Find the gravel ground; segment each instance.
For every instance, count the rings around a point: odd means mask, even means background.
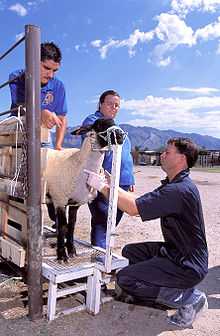
[[[0,278],[0,325],[0,336],[29,336],[60,335],[64,336],[71,335],[82,336],[86,335],[97,336],[120,336],[124,335],[135,336],[154,336],[158,335],[169,336],[173,335],[180,336],[220,336],[220,267],[218,262],[220,253],[220,213],[219,201],[220,189],[220,173],[193,170],[191,176],[199,188],[203,205],[209,251],[209,273],[199,288],[205,291],[208,297],[209,309],[200,316],[195,322],[193,328],[183,330],[170,326],[166,322],[166,317],[170,312],[112,301],[103,305],[99,314],[94,317],[85,312],[70,314],[49,322],[44,318],[36,322],[31,322],[27,317],[27,296],[26,287],[22,281],[13,277],[8,268],[4,268],[4,264],[0,262],[0,271],[3,275]],[[115,242],[115,252],[120,253],[122,247],[127,243],[148,240],[158,240],[162,238],[158,220],[142,223],[138,217],[133,218],[125,214],[117,230],[119,235]],[[151,190],[159,184],[161,178],[165,176],[159,167],[147,167],[135,166],[136,182],[136,194],[140,195]],[[79,209],[76,230],[76,236],[81,239],[89,240],[89,213],[86,205]]]

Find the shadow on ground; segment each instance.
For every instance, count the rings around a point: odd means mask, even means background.
[[[216,266],[211,268],[210,268],[208,273],[206,277],[200,285],[199,288],[206,293],[208,299],[209,309],[220,309],[220,266]]]

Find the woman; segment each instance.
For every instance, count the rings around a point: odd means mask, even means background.
[[[106,249],[106,232],[107,228],[108,206],[108,202],[100,192],[97,197],[89,206],[91,214],[91,241],[92,245],[98,246]],[[115,118],[120,108],[120,96],[116,91],[112,90],[107,90],[101,94],[98,105],[98,109],[95,113],[91,114],[84,120],[83,125],[86,126],[94,123],[97,119],[102,118]],[[131,154],[131,147],[130,140],[126,136],[122,149],[120,176],[119,183],[120,187],[127,191],[134,191],[133,161]],[[111,174],[112,158],[112,151],[105,152],[105,157],[103,163],[103,168]],[[118,209],[116,219],[116,224],[117,226],[122,217],[123,213],[122,211]]]

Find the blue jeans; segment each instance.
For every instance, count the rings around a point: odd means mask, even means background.
[[[98,194],[96,198],[93,202],[89,204],[89,208],[91,213],[92,218],[91,219],[91,244],[95,246],[100,246],[98,247],[106,248],[106,232],[107,228],[108,208],[109,203],[101,193],[98,193]],[[123,213],[121,210],[117,209],[116,222],[116,226],[118,225],[122,217]],[[126,185],[128,186],[120,186],[123,190],[128,191],[130,186]]]

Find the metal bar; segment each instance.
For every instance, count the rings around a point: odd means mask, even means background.
[[[29,310],[29,316],[32,321],[37,319],[42,318],[42,284],[41,280],[42,266],[42,235],[41,231],[42,227],[41,208],[41,178],[40,174],[41,170],[40,155],[40,31],[39,27],[31,25],[25,25],[25,58],[26,62],[25,81],[26,122],[27,140],[27,171],[28,185],[27,208],[28,243],[27,251],[28,253],[28,288]]]
[[[22,75],[18,76],[12,79],[7,81],[0,85],[0,89],[4,87],[13,82],[21,76]]]
[[[7,55],[15,48],[22,42],[25,40],[25,36],[24,36],[13,45],[11,46],[13,47],[11,47],[4,53],[0,56],[0,61]]]
[[[120,175],[121,159],[122,145],[114,145],[113,148],[113,154],[112,165],[111,176],[110,193],[109,197],[108,216],[107,222],[106,241],[105,267],[106,273],[110,273],[112,269],[112,250],[114,246],[114,242],[116,226],[117,207],[118,195],[119,179]]]
[[[14,108],[10,110],[0,113],[0,117],[1,116],[8,114],[12,114],[10,113],[17,112],[18,111],[18,107]],[[22,111],[21,115],[24,115],[24,110],[22,109],[23,113]]]

